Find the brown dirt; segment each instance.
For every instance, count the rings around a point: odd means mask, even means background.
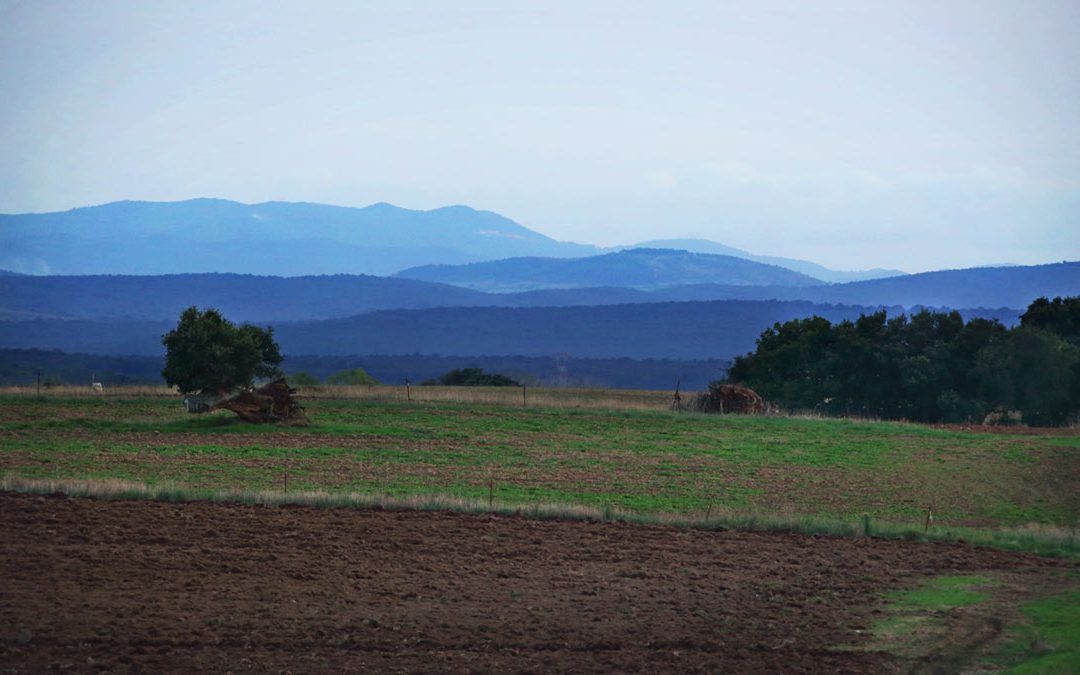
[[[1062,562],[962,545],[922,545],[888,541],[738,532],[711,532],[611,523],[544,521],[484,515],[91,500],[0,493],[0,661],[6,671],[164,671],[583,672],[897,672],[919,665],[906,658],[869,650],[868,627],[883,609],[882,592],[932,575],[995,571],[1039,580]]]

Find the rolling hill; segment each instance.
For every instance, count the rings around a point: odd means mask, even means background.
[[[214,307],[234,321],[290,321],[345,317],[382,309],[408,309],[489,304],[487,294],[447,285],[402,279],[356,275],[277,277],[230,274],[185,274],[153,276],[24,276],[0,277],[0,318],[14,319],[51,318],[173,320],[188,306]]]
[[[767,265],[730,256],[706,254],[666,249],[630,249],[608,254],[572,259],[525,257],[460,265],[433,265],[411,268],[397,273],[394,277],[444,283],[489,292],[508,292],[609,286],[646,290],[689,284],[812,286],[821,283],[817,279],[777,266]]]
[[[521,307],[586,306],[721,300],[796,300],[824,303],[869,306],[893,306],[968,307],[1025,309],[1034,298],[1080,295],[1080,263],[1059,263],[1050,265],[1023,267],[979,268],[928,273],[845,284],[802,286],[739,286],[712,284],[683,285],[648,291],[622,287],[601,286],[496,294],[412,279],[348,275],[308,277],[273,277],[230,274],[203,274],[147,276],[52,276],[0,275],[0,320],[54,319],[99,319],[174,320],[182,309],[191,305],[217,308],[233,320],[278,322],[340,318],[381,310],[445,307]],[[999,313],[1004,321],[1012,315]]]
[[[704,239],[664,239],[641,242],[630,248],[656,248],[685,250],[690,252],[732,256],[770,265],[778,266],[805,274],[819,280],[832,283],[840,283],[904,275],[903,271],[877,268],[866,270],[845,271],[834,270],[810,261],[775,256],[757,255],[740,249]]]
[[[668,289],[654,293],[655,299],[683,300],[710,299],[718,297],[749,300],[804,300],[819,303],[835,303],[865,305],[929,306],[959,308],[972,307],[1025,309],[1037,297],[1080,296],[1080,262],[1063,262],[1036,266],[986,267],[938,271],[839,284],[804,287],[753,287],[702,285]]]
[[[758,301],[715,301],[567,307],[508,308],[488,307],[448,307],[431,309],[378,311],[348,318],[297,322],[270,322],[284,354],[350,355],[355,354],[405,355],[410,354],[547,356],[564,353],[576,358],[610,358],[727,359],[750,350],[763,329],[775,323],[816,314],[832,320],[853,319],[876,308],[794,302]],[[175,326],[175,321],[109,321],[38,319],[29,321],[0,321],[0,348],[49,350],[114,355],[161,355],[160,336]],[[968,316],[999,316],[1001,312],[975,310],[964,312]]]
[[[345,273],[387,275],[407,268],[431,264],[456,264],[527,256],[584,257],[627,248],[679,248],[693,252],[721,254],[787,268],[830,283],[900,273],[895,271],[838,272],[808,261],[756,255],[725,245],[698,239],[665,240],[637,246],[606,249],[554,240],[495,213],[455,205],[426,211],[410,210],[383,203],[357,208],[308,203],[273,202],[246,204],[220,199],[195,199],[176,202],[118,202],[51,213],[0,215],[0,270],[45,275],[228,273],[293,276]]]

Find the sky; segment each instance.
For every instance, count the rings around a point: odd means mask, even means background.
[[[0,213],[54,211],[124,199],[159,200],[217,197],[252,203],[276,199],[360,206],[382,201],[417,210],[461,203],[500,213],[556,239],[609,246],[677,236],[705,238],[758,253],[808,259],[839,269],[894,268],[911,271],[1005,263],[1031,264],[1080,259],[1080,2],[1027,0],[800,2],[493,1],[243,2],[0,0]]]

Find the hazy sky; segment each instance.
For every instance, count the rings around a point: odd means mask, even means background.
[[[0,0],[0,212],[50,211],[123,199],[170,200],[209,195],[242,201],[301,200],[361,206],[380,201],[421,209],[459,203],[496,211],[555,238],[607,245],[670,237],[704,237],[757,252],[811,259],[838,268],[895,267],[911,271],[1003,262],[1034,263],[1080,258],[1080,2],[1031,0],[803,2],[404,2],[187,2]]]

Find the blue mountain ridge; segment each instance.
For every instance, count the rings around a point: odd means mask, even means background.
[[[356,275],[281,277],[227,274],[52,276],[0,276],[0,320],[54,319],[147,320],[173,320],[187,306],[214,307],[238,321],[291,321],[342,318],[381,310],[495,306],[508,307],[581,306],[724,300],[784,300],[868,306],[978,307],[1024,309],[1034,298],[1080,295],[1080,263],[1056,263],[1050,265],[941,271],[844,284],[800,286],[738,286],[718,284],[674,285],[651,291],[601,286],[496,294],[419,280]]]
[[[39,275],[208,273],[221,272],[287,276],[348,273],[386,275],[420,265],[469,263],[527,256],[562,258],[592,256],[613,251],[594,246],[557,241],[493,212],[457,205],[422,211],[381,203],[360,207],[277,201],[249,204],[221,199],[201,198],[174,202],[121,201],[60,212],[0,215],[0,269]],[[794,270],[824,281],[841,281],[891,274],[896,271],[838,272],[808,261],[759,256],[714,242],[687,239],[645,247],[686,249],[692,252],[717,253]],[[687,278],[683,283],[703,282]]]

